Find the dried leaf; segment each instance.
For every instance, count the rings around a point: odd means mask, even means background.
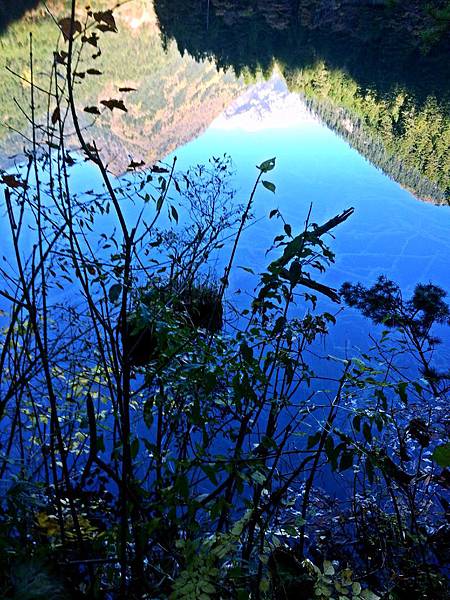
[[[145,165],[145,161],[142,160],[138,162],[133,161],[132,160],[128,166],[128,169],[131,170],[141,167]]]
[[[114,16],[112,10],[108,9],[110,10],[95,12],[93,15],[94,19],[99,23],[98,28],[102,31],[108,31],[117,32],[117,28]]]
[[[95,106],[84,107],[84,112],[92,114],[99,115],[101,114],[99,109]]]
[[[108,108],[112,111],[115,107],[116,108],[125,112],[128,112],[122,100],[112,99],[108,99],[110,100],[101,100],[100,103]]]
[[[90,37],[84,36],[82,36],[81,40],[83,43],[87,43],[95,47],[97,47],[97,43],[99,38],[97,34],[94,31]]]
[[[58,107],[56,107],[52,115],[51,120],[52,124],[55,125],[60,119],[60,108]]]
[[[165,168],[160,167],[156,165],[154,165],[151,169],[152,172],[157,173],[169,173],[169,170]]]
[[[66,59],[68,55],[68,53],[62,50],[58,53],[59,52],[54,52],[54,59],[57,64],[62,64],[62,65],[66,64]]]
[[[54,515],[48,515],[43,512],[39,512],[36,517],[37,523],[39,527],[47,536],[52,537],[58,534],[60,530],[57,517]]]
[[[2,176],[2,183],[3,183],[10,188],[25,188],[25,184],[19,180],[13,175],[7,174],[6,174]]]
[[[72,25],[72,21],[70,17],[62,18],[58,23],[64,38],[66,42],[69,40],[72,33],[72,38],[75,33],[82,33],[82,26],[80,22],[75,20]]]
[[[73,166],[75,163],[76,162],[68,152],[66,152],[65,159],[68,166]]]

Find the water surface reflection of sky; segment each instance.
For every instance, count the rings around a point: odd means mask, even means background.
[[[255,165],[276,156],[276,168],[265,177],[276,185],[275,195],[261,186],[255,198],[253,224],[244,232],[234,266],[249,267],[260,273],[277,252],[265,256],[275,237],[282,232],[282,221],[268,218],[271,209],[278,208],[295,233],[302,229],[311,203],[313,221],[320,223],[350,207],[355,207],[355,214],[336,230],[329,242],[336,255],[336,262],[320,280],[338,289],[345,280],[370,284],[382,273],[400,284],[405,295],[409,295],[418,282],[432,282],[450,291],[450,272],[448,266],[450,251],[450,208],[421,202],[375,167],[309,111],[301,97],[288,91],[282,79],[276,73],[271,80],[251,86],[209,125],[205,132],[166,158],[169,163],[174,154],[178,157],[177,168],[183,170],[196,163],[206,163],[211,156],[227,154],[232,157],[235,171],[232,183],[237,190],[236,202],[246,202],[258,172]],[[370,323],[347,308],[341,313],[337,324],[327,342],[326,351],[341,354],[351,351],[352,346],[366,347]],[[253,290],[256,280],[243,269],[235,269],[230,281],[229,298],[243,305],[247,294]],[[79,161],[70,178],[76,182],[77,193],[89,189],[100,189],[100,179],[92,166]],[[443,364],[450,356],[450,343],[441,349]],[[7,239],[7,223],[2,219],[0,230],[3,240]],[[221,263],[216,265],[219,278],[227,255],[226,248]],[[130,221],[137,217],[131,204],[126,212]],[[324,302],[323,307],[336,312],[337,307]],[[236,290],[243,290],[243,294],[236,296]]]
[[[450,251],[450,208],[423,203],[385,175],[309,112],[299,95],[289,93],[281,79],[275,75],[270,81],[252,86],[211,124],[205,133],[176,152],[180,168],[196,163],[203,163],[213,154],[217,156],[226,153],[231,155],[236,169],[235,180],[239,202],[245,202],[257,173],[255,166],[266,159],[276,156],[276,168],[266,177],[276,184],[276,194],[260,188],[254,207],[255,222],[244,234],[236,263],[261,272],[269,259],[264,256],[275,235],[282,233],[282,222],[268,219],[270,209],[279,208],[287,222],[291,224],[294,232],[302,228],[311,202],[313,206],[312,220],[319,223],[352,206],[355,214],[335,231],[335,239],[329,241],[336,254],[336,263],[325,276],[326,283],[338,287],[344,280],[359,281],[370,285],[381,273],[398,282],[407,296],[418,282],[432,282],[450,291],[450,272],[448,266]],[[340,318],[340,325],[336,331],[340,347],[351,339],[354,344],[362,344],[369,325],[347,310]],[[250,278],[243,270],[236,270],[229,291],[248,288]]]

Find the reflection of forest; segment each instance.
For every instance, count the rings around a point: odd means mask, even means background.
[[[450,47],[450,15],[444,21],[433,18],[425,6],[449,4],[447,0],[431,0],[425,3],[420,0],[403,0],[391,3],[380,0],[213,0],[209,3],[203,0],[155,0],[155,8],[162,31],[166,38],[176,39],[180,51],[187,51],[196,58],[213,57],[217,64],[225,67],[231,65],[238,71],[245,69],[266,71],[270,67],[274,58],[294,68],[310,66],[317,58],[324,59],[331,68],[343,68],[362,85],[375,85],[380,93],[388,92],[399,83],[422,100],[430,93],[441,94],[448,91],[450,70],[448,55]]]
[[[198,62],[187,56],[181,57],[174,43],[163,49],[154,11],[146,0],[134,0],[115,11],[119,33],[102,35],[100,41],[102,55],[95,60],[91,59],[92,52],[87,52],[77,71],[94,68],[102,72],[101,76],[87,76],[77,81],[76,97],[84,125],[89,125],[88,136],[96,139],[111,170],[117,174],[125,172],[131,158],[151,164],[199,135],[210,123],[237,95],[245,85],[231,73],[219,72],[210,61]],[[20,75],[28,76],[28,34],[32,24],[34,46],[34,57],[37,82],[43,89],[47,88],[52,57],[58,38],[58,31],[49,15],[39,9],[22,20],[10,25],[4,35],[0,37],[0,60]],[[3,71],[0,81],[1,122],[10,127],[0,127],[0,165],[6,166],[9,162],[6,157],[22,152],[23,140],[17,132],[27,132],[27,123],[15,100],[27,111],[29,104],[29,87],[17,78]],[[104,110],[100,118],[91,126],[92,118],[82,111],[87,106],[99,105],[100,99],[121,98],[129,112]],[[66,16],[67,3],[52,0],[52,10],[57,17]],[[37,92],[38,114],[44,115],[47,105],[46,95]],[[96,9],[112,5],[108,0],[96,0],[90,4]],[[120,87],[136,88],[132,93],[118,92]]]
[[[402,2],[330,0],[212,0],[209,5],[201,0],[156,0],[155,7],[165,40],[175,39],[181,52],[187,52],[199,60],[210,56],[220,68],[233,67],[236,73],[250,75],[259,72],[269,75],[275,62],[283,73],[291,90],[303,93],[315,111],[369,159],[419,196],[440,202],[450,198],[450,159],[448,155],[450,144],[450,62],[448,56],[450,45],[448,18],[443,10],[449,2],[437,0],[426,4],[413,0]]]
[[[90,131],[97,139],[112,170],[118,173],[125,170],[130,156],[137,160],[153,162],[200,134],[225,106],[259,73],[268,76],[276,63],[291,89],[304,95],[313,111],[371,161],[418,196],[440,202],[450,197],[450,113],[449,108],[450,62],[448,58],[450,40],[442,10],[448,0],[433,0],[434,12],[424,8],[424,3],[417,0],[387,3],[383,0],[219,0],[155,0],[155,12],[148,0],[134,0],[116,11],[120,33],[101,36],[102,56],[93,61],[89,53],[83,68],[94,67],[103,72],[102,76],[85,78],[76,88],[81,115],[85,106],[97,105],[101,99],[116,97],[124,99],[129,113],[105,110]],[[0,39],[0,59],[20,75],[27,75],[28,33],[33,22],[35,71],[42,86],[46,88],[51,57],[59,35],[50,16],[42,9],[10,25]],[[16,131],[26,131],[26,120],[14,100],[27,110],[29,90],[18,79],[3,73],[0,82],[1,121],[11,128],[0,128],[0,162],[5,163],[4,157],[21,151],[23,144]],[[9,18],[19,17],[32,1],[17,0]],[[48,4],[59,18],[68,7],[62,0],[52,0]],[[136,88],[136,92],[122,95],[117,89],[122,86]],[[109,0],[95,0],[93,8],[110,6]],[[46,97],[38,97],[43,115],[46,108]],[[165,50],[161,46],[161,29]]]

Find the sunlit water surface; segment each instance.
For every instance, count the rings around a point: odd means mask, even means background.
[[[450,290],[450,271],[448,267],[450,252],[450,210],[446,207],[429,204],[419,200],[381,172],[309,112],[299,95],[289,93],[282,81],[275,75],[269,82],[257,84],[248,90],[211,124],[205,133],[176,152],[179,168],[206,161],[212,155],[230,154],[236,167],[235,184],[240,202],[246,201],[257,173],[255,166],[267,158],[276,157],[276,169],[266,175],[277,186],[275,195],[261,187],[253,208],[254,221],[244,234],[235,264],[261,271],[276,254],[265,255],[275,236],[282,233],[282,222],[267,217],[273,208],[278,208],[295,233],[302,229],[311,205],[313,222],[321,223],[350,207],[354,207],[355,215],[335,230],[328,240],[336,256],[336,261],[324,276],[326,283],[337,288],[345,281],[372,284],[380,273],[398,282],[406,296],[411,293],[416,284],[432,282]],[[350,352],[353,346],[366,347],[370,324],[347,308],[341,314],[328,342],[334,352]],[[235,268],[229,290],[230,297],[238,290],[251,290],[252,278],[243,270]]]

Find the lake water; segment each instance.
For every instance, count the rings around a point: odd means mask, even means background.
[[[393,58],[390,70],[388,52],[376,52],[372,43],[354,45],[353,55],[333,32],[327,43],[318,35],[306,37],[304,25],[293,24],[288,1],[276,22],[268,18],[269,8],[257,10],[250,22],[233,6],[223,14],[214,1],[206,14],[201,1],[176,6],[171,14],[167,2],[156,2],[154,9],[137,2],[118,16],[121,55],[110,63],[108,73],[97,81],[102,94],[125,83],[138,90],[126,96],[129,114],[104,114],[94,128],[116,175],[120,176],[129,160],[169,160],[177,155],[179,169],[206,162],[211,155],[230,154],[234,165],[238,201],[245,202],[257,173],[255,165],[276,156],[276,168],[268,177],[277,186],[275,195],[261,188],[256,197],[253,222],[244,235],[235,264],[260,271],[269,259],[264,254],[281,228],[280,221],[267,219],[270,210],[277,207],[295,231],[299,231],[312,204],[312,221],[321,222],[352,206],[356,213],[336,230],[330,244],[336,255],[336,264],[325,274],[324,281],[337,289],[346,280],[371,284],[381,273],[398,282],[407,296],[418,282],[432,282],[450,291],[450,208],[445,200],[448,157],[434,140],[440,164],[432,170],[433,154],[426,144],[411,150],[407,136],[416,132],[420,139],[419,121],[431,127],[430,106],[437,105],[441,129],[436,138],[448,140],[446,62],[433,60],[433,70],[419,58],[413,70],[411,63],[415,50]],[[369,324],[350,310],[344,310],[330,339],[329,352],[347,353],[352,346],[365,346]],[[413,115],[394,141],[383,128],[361,114],[367,107],[372,93],[381,119],[392,113],[402,97],[405,115]],[[8,64],[17,60],[17,45],[27,28],[27,21],[10,25],[1,39]],[[0,164],[10,169],[22,159],[9,157],[23,144],[11,129],[1,140]],[[235,270],[228,293],[230,300],[237,290],[250,291],[255,282],[244,270]],[[78,166],[76,187],[81,191],[97,184],[88,167]],[[48,19],[36,26],[36,43],[46,47],[38,32],[47,35]],[[4,120],[9,125],[19,116],[5,109]],[[0,89],[4,93],[11,80],[2,74]],[[359,85],[359,91],[348,98],[344,91]],[[442,361],[446,362],[449,350],[442,348]]]
[[[334,232],[336,240],[329,240],[336,255],[336,262],[325,276],[326,283],[337,288],[346,280],[371,284],[381,273],[398,282],[407,295],[418,282],[431,282],[450,290],[450,209],[421,202],[375,167],[312,114],[298,95],[291,94],[277,75],[270,80],[251,87],[209,126],[205,133],[176,152],[180,165],[205,162],[211,154],[230,153],[236,168],[236,185],[242,200],[247,197],[256,173],[255,165],[272,156],[277,158],[276,168],[269,176],[277,187],[275,196],[265,190],[259,191],[254,208],[255,222],[244,234],[237,263],[258,271],[268,262],[265,253],[275,235],[280,233],[281,223],[268,220],[270,210],[277,207],[294,230],[301,230],[311,203],[313,221],[320,223],[350,207],[355,207],[355,214]],[[360,319],[355,331],[355,314],[340,317],[340,345],[351,343],[360,344],[367,333]],[[230,287],[245,289],[248,277],[236,271]]]
[[[450,292],[450,206],[449,125],[447,61],[417,57],[416,49],[393,57],[370,43],[344,44],[337,33],[326,38],[298,24],[289,11],[269,20],[271,3],[260,3],[251,19],[240,13],[236,1],[222,11],[214,0],[205,14],[205,2],[155,2],[154,8],[136,0],[118,11],[119,35],[105,39],[105,58],[95,63],[105,73],[76,87],[80,112],[127,87],[136,91],[121,93],[129,112],[105,111],[88,131],[97,141],[118,185],[128,180],[127,166],[131,160],[144,160],[148,169],[157,159],[169,164],[176,155],[179,170],[206,163],[211,156],[228,155],[232,158],[237,202],[245,204],[258,173],[256,164],[276,156],[276,168],[266,176],[276,187],[275,195],[261,186],[255,198],[252,223],[245,229],[234,264],[260,273],[277,252],[265,255],[275,236],[282,232],[282,221],[269,218],[270,211],[277,208],[296,233],[302,230],[311,205],[313,222],[321,223],[353,206],[355,213],[328,238],[337,260],[319,280],[337,289],[346,281],[372,284],[381,273],[397,282],[407,297],[418,283],[435,283]],[[11,98],[16,96],[26,108],[28,100],[26,87],[4,72],[0,77],[1,119],[6,126],[0,134],[0,167],[19,174],[23,169],[23,139],[16,133],[27,125]],[[319,307],[340,315],[329,336],[313,348],[322,355],[353,356],[368,348],[373,326],[355,311],[321,300]],[[0,49],[13,70],[23,73],[29,20],[11,23],[0,38]],[[54,49],[54,24],[45,16],[33,24],[39,77],[45,80],[46,61]],[[244,269],[234,268],[226,299],[244,308],[258,280]],[[79,159],[70,176],[76,193],[102,189],[96,169]],[[443,343],[435,357],[436,367],[446,369],[450,359],[450,336],[443,330]],[[3,255],[8,256],[8,228],[0,195],[0,233]],[[335,376],[339,366],[310,359],[318,375]],[[219,278],[228,259],[227,247],[214,265]],[[327,490],[339,494],[334,482],[320,481]],[[67,284],[57,297],[64,301],[71,289]],[[137,215],[132,206],[126,212],[130,224]],[[146,430],[139,416],[134,432]],[[290,9],[294,3],[287,1],[275,3]],[[306,309],[300,303],[295,309],[300,316]],[[105,217],[102,227],[112,226]],[[34,233],[25,242],[30,247]],[[83,124],[90,124],[85,114]]]

